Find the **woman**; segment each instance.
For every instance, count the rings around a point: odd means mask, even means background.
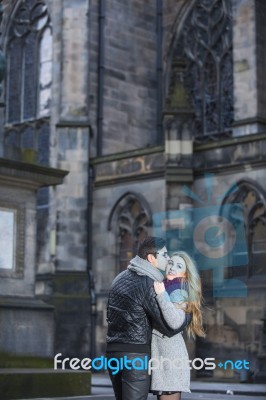
[[[184,319],[184,312],[192,312],[193,317],[191,323],[188,327],[188,335],[194,338],[196,335],[204,337],[205,335],[202,326],[202,318],[201,305],[202,301],[201,284],[200,278],[195,265],[187,253],[183,252],[175,252],[172,257],[173,264],[167,272],[166,279],[163,283],[155,282],[154,287],[157,295],[156,298],[166,321],[170,327],[175,328],[181,325]],[[152,370],[151,385],[151,392],[157,395],[158,400],[181,400],[181,392],[190,392],[190,378],[189,359],[182,332],[170,338],[163,335],[158,331],[154,329],[152,335],[151,357],[162,361],[161,357],[170,359],[160,363],[160,368]]]

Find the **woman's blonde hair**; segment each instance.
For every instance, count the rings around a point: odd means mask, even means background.
[[[191,258],[185,251],[179,251],[172,254],[172,256],[178,256],[182,258],[185,262],[186,266],[187,282],[188,286],[188,295],[186,312],[192,313],[192,321],[188,326],[187,331],[189,336],[195,338],[196,336],[205,337],[205,333],[203,328],[202,313],[202,305],[203,301],[202,294],[201,280],[196,266],[194,262]]]

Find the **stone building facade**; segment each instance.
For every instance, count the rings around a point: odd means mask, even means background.
[[[266,35],[264,20],[266,9],[263,0],[160,0],[156,1],[86,0],[69,1],[3,0],[4,12],[2,23],[2,44],[7,60],[7,74],[4,93],[5,108],[2,112],[1,155],[7,158],[41,164],[70,171],[63,184],[55,189],[40,189],[38,196],[37,277],[36,295],[55,307],[56,320],[55,351],[70,355],[103,354],[105,347],[107,294],[110,284],[117,273],[125,268],[142,238],[156,231],[156,217],[164,215],[165,231],[170,251],[184,246],[180,223],[171,219],[172,213],[203,207],[238,203],[243,206],[248,262],[238,267],[223,265],[222,280],[234,279],[242,282],[248,291],[241,298],[235,286],[233,296],[216,296],[213,287],[213,272],[199,265],[207,307],[205,314],[207,336],[204,340],[188,343],[191,354],[226,359],[249,359],[256,374],[265,366],[265,320],[266,186],[264,176],[266,159],[265,106],[266,91],[264,81]],[[217,371],[213,375],[233,376],[231,371]],[[167,236],[167,230],[177,232]]]

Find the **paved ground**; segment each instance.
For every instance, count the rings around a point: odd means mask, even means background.
[[[233,400],[266,400],[266,384],[250,384],[211,382],[200,382],[196,381],[191,383],[191,389],[192,393],[182,393],[182,400],[229,400],[230,398]],[[115,399],[108,374],[94,374],[92,377],[92,395],[88,396],[56,398],[42,398],[37,400],[115,400]],[[156,400],[155,396],[149,394],[148,400]]]

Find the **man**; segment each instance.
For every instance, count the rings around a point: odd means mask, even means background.
[[[153,327],[161,333],[170,337],[184,330],[191,320],[191,314],[185,314],[185,319],[183,325],[178,329],[170,329],[163,317],[156,300],[156,295],[154,289],[154,281],[158,282],[162,282],[164,278],[163,274],[171,261],[166,248],[166,243],[163,239],[154,237],[148,237],[139,245],[138,254],[135,258],[131,260],[127,270],[120,273],[114,280],[110,288],[107,310],[107,320],[108,324],[107,341],[107,359],[111,358],[120,359],[126,356],[128,361],[137,358],[143,360],[150,356],[151,340],[151,335]],[[109,372],[116,398],[116,400],[146,400],[149,392],[150,380],[147,369],[140,370],[132,368],[130,369],[125,367],[113,375],[113,370],[109,370]]]

